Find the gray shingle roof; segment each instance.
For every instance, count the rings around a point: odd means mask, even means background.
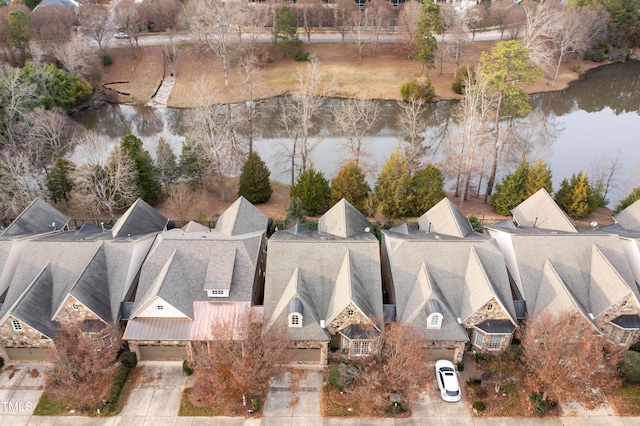
[[[575,233],[577,231],[575,226],[571,220],[559,207],[545,189],[541,189],[512,210],[513,217],[518,227],[535,228]]]
[[[509,334],[514,332],[516,328],[514,324],[507,320],[486,320],[481,323],[475,326],[488,334]]]
[[[418,221],[421,231],[436,233],[449,236],[462,238],[475,232],[472,227],[469,221],[451,202],[448,198],[444,198],[420,217]]]
[[[327,326],[332,317],[350,303],[354,304],[373,320],[383,320],[382,291],[380,276],[379,242],[372,234],[363,232],[348,238],[318,231],[295,234],[285,231],[278,231],[269,239],[267,261],[264,304],[264,324],[263,329],[266,333],[273,327],[286,326],[286,318],[290,301],[294,297],[298,297],[304,306],[303,328],[288,327],[289,338],[295,340],[329,340],[329,332],[319,327],[319,321],[324,319]]]
[[[117,221],[111,230],[113,238],[117,238],[160,232],[164,230],[169,220],[148,204],[141,199],[138,199]]]
[[[318,231],[345,238],[347,238],[367,232],[371,225],[369,221],[346,200],[343,198],[318,219]]]
[[[613,323],[624,329],[640,329],[640,315],[621,315],[610,321]]]
[[[133,313],[134,317],[140,314],[145,305],[158,296],[193,320],[193,301],[210,301],[205,290],[209,288],[230,288],[229,297],[220,300],[229,301],[252,301],[254,281],[264,230],[234,237],[223,234],[216,230],[186,233],[179,229],[172,229],[158,235],[142,268]]]
[[[68,222],[68,218],[41,198],[36,198],[0,235],[4,239],[29,234],[45,233],[62,229]]]
[[[260,231],[263,232],[267,230],[269,219],[259,210],[241,195],[218,219],[215,229],[221,233],[226,235],[233,236]]]
[[[640,232],[640,199],[626,208],[616,215],[614,217],[615,222],[624,228],[628,232]]]

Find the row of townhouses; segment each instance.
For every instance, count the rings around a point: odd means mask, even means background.
[[[78,229],[68,229],[69,219],[41,199],[36,199],[0,236],[0,356],[11,361],[46,361],[61,322],[83,320],[87,331],[96,335],[109,324],[120,328],[131,349],[143,360],[191,359],[193,343],[234,335],[233,328],[250,317],[261,321],[264,336],[286,331],[292,361],[298,363],[325,364],[334,356],[363,356],[375,351],[378,339],[389,322],[410,324],[426,337],[428,358],[460,360],[466,348],[484,352],[505,350],[522,321],[542,313],[576,312],[623,348],[640,339],[640,200],[616,216],[614,225],[597,229],[577,228],[543,189],[512,210],[513,218],[487,227],[479,234],[447,198],[419,217],[419,230],[406,224],[384,231],[378,242],[367,219],[343,198],[319,219],[317,232],[296,224],[267,238],[269,219],[242,196],[219,217],[213,230],[194,222],[171,230],[168,219],[140,199],[109,230],[86,224]]]

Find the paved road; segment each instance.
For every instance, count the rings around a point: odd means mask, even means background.
[[[288,377],[272,382],[272,390],[264,405],[264,418],[190,417],[178,417],[177,414],[181,393],[188,379],[182,374],[181,362],[148,362],[138,364],[143,370],[143,377],[132,393],[127,404],[118,416],[107,418],[95,418],[72,416],[64,417],[40,417],[31,415],[31,410],[37,402],[44,386],[44,371],[48,366],[41,364],[17,364],[4,368],[0,376],[0,424],[12,426],[34,426],[38,425],[73,426],[96,425],[115,426],[119,425],[134,426],[198,426],[202,425],[241,426],[295,426],[299,425],[320,426],[408,426],[412,425],[461,426],[576,426],[580,425],[599,426],[640,426],[640,418],[619,418],[609,409],[586,411],[578,407],[564,407],[564,412],[572,415],[548,419],[512,418],[474,418],[464,403],[448,404],[434,396],[424,395],[414,408],[412,417],[405,419],[341,419],[320,417],[319,392],[324,376],[319,369],[309,368],[299,383],[299,389],[294,396],[288,388]],[[37,375],[30,373],[34,368],[38,371]],[[290,403],[297,398],[297,404]]]

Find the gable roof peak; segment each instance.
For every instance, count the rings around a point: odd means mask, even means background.
[[[33,234],[44,233],[63,229],[69,221],[68,217],[46,202],[42,197],[37,197],[29,206],[25,208],[11,224],[0,234],[1,237],[11,237],[29,234]]]
[[[513,220],[521,227],[538,228],[553,231],[558,231],[576,233],[578,232],[574,224],[564,211],[563,212],[548,192],[542,188],[521,203],[512,210]]]
[[[474,231],[469,221],[453,204],[449,199],[445,197],[439,202],[426,212],[418,219],[419,227],[421,231],[431,232],[456,237],[463,238],[474,233]]]
[[[627,207],[616,215],[614,217],[615,222],[624,228],[625,232],[640,232],[640,200],[637,200],[632,204]]]
[[[318,231],[345,238],[353,237],[360,234],[369,232],[371,224],[368,220],[344,198],[343,198],[323,215],[318,219]]]
[[[111,231],[113,238],[126,237],[164,231],[169,220],[143,200],[138,198],[134,204],[117,220]]]
[[[241,196],[220,215],[216,223],[215,229],[224,234],[229,236],[233,236],[260,231],[266,231],[268,226],[269,219],[265,215],[243,196]]]

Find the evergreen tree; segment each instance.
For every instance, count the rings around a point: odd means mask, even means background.
[[[435,53],[437,49],[437,43],[434,34],[440,34],[444,29],[443,20],[440,14],[440,8],[438,4],[430,1],[425,1],[420,8],[420,12],[417,23],[417,30],[415,35],[416,51],[413,58],[422,63],[422,67],[421,74],[425,67],[429,69],[434,67],[436,58]]]
[[[362,212],[366,211],[368,197],[371,193],[371,189],[362,170],[352,160],[341,168],[331,182],[331,204],[335,204],[344,198],[352,204],[358,211]]]
[[[378,211],[390,219],[392,218],[405,217],[411,214],[414,194],[412,192],[412,178],[408,170],[409,167],[408,162],[398,146],[394,151],[389,159],[383,166],[376,183],[375,188],[375,194]]]
[[[166,194],[169,195],[170,184],[174,182],[180,176],[179,168],[176,159],[176,157],[170,145],[166,142],[164,138],[159,138],[158,145],[156,151],[156,167],[161,181],[165,187]]]
[[[204,182],[204,178],[208,175],[209,162],[205,151],[201,144],[189,138],[188,137],[184,143],[183,141],[179,164],[179,170],[182,176],[189,180],[190,186],[202,186]]]
[[[577,175],[573,173],[571,180],[563,179],[560,187],[555,196],[555,200],[559,207],[563,209],[568,215],[574,218],[581,218],[586,216],[595,210],[597,206],[597,201],[594,195],[585,173],[579,172]]]
[[[636,187],[628,196],[623,199],[619,201],[614,210],[616,214],[620,212],[634,203],[638,200],[640,200],[640,187]]]
[[[286,212],[286,217],[285,222],[290,223],[297,222],[303,224],[305,221],[306,212],[303,205],[302,200],[298,197],[290,197],[289,203]]]
[[[431,163],[429,163],[413,175],[411,185],[413,203],[410,216],[420,216],[447,196],[444,190],[444,178],[441,171]]]
[[[478,218],[474,215],[470,214],[472,215],[467,216],[468,219],[471,225],[475,232],[482,233],[484,232],[482,224]]]
[[[64,158],[57,158],[48,174],[46,181],[46,185],[49,195],[55,204],[60,200],[64,199],[67,205],[69,205],[69,195],[73,188],[72,174],[75,170],[75,166],[71,161]]]
[[[128,134],[122,140],[120,145],[123,152],[133,160],[135,169],[137,173],[137,180],[140,191],[140,196],[143,200],[152,205],[156,203],[162,191],[158,171],[155,166],[152,158],[148,151],[144,150],[142,140],[132,134]]]
[[[239,184],[238,195],[244,197],[249,201],[255,204],[263,203],[269,200],[273,192],[269,179],[270,172],[265,163],[255,151],[249,154],[249,155],[242,168]]]
[[[541,160],[537,162],[537,163],[530,167],[526,180],[523,195],[522,193],[523,199],[527,199],[538,191],[543,188],[550,194],[553,192],[552,187],[552,175],[550,167],[543,161]]]
[[[502,181],[496,185],[496,189],[491,199],[491,206],[497,213],[506,216],[511,215],[511,210],[521,203],[525,199],[524,195],[526,188],[526,184],[529,172],[529,167],[526,161],[522,160],[517,169],[512,173],[504,177]]]
[[[290,198],[298,197],[301,199],[303,208],[309,216],[314,216],[324,212],[329,208],[330,196],[330,188],[328,180],[325,178],[323,173],[316,171],[314,167],[310,166],[309,168],[299,175],[295,183],[290,189]]]
[[[274,40],[276,44],[276,49],[289,58],[294,57],[298,54],[302,42],[298,36],[297,31],[297,27],[295,17],[291,11],[291,9],[285,6],[281,6],[277,11],[274,28],[273,29]]]

